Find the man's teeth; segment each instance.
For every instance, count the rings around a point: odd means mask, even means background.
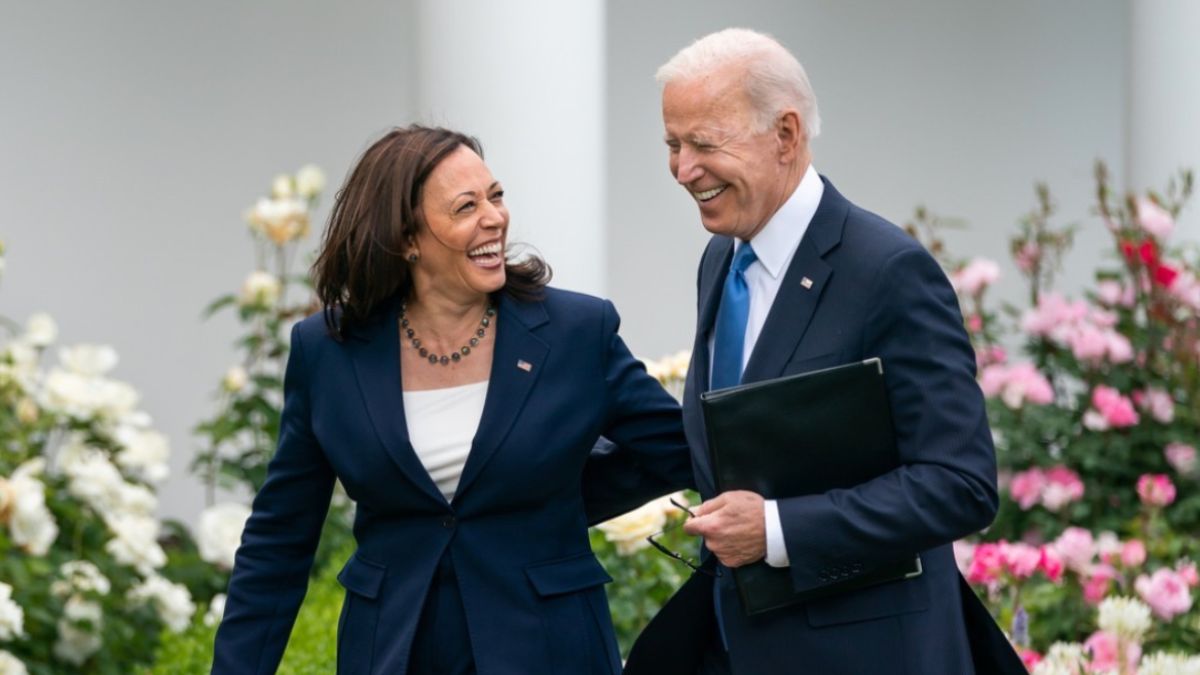
[[[468,255],[472,257],[495,254],[499,254],[502,250],[502,245],[498,242],[496,242],[491,244],[485,245],[472,250],[468,251]]]
[[[722,186],[708,190],[693,193],[696,198],[701,201],[706,201],[714,197],[722,192],[726,186]]]

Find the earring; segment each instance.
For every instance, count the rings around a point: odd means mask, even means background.
[[[407,258],[407,260],[411,263],[416,263],[420,256],[416,253],[410,253]]]

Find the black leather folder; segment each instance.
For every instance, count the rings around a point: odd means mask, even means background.
[[[771,380],[711,391],[702,395],[702,407],[718,490],[751,490],[770,500],[816,494],[862,484],[899,466],[881,360],[875,359]],[[857,561],[862,570],[858,574],[831,575],[829,581],[812,587],[797,589],[787,568],[772,568],[762,561],[732,570],[743,609],[747,615],[921,574],[920,556],[908,554],[891,560]]]

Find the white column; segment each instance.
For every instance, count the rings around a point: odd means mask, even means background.
[[[1189,167],[1200,173],[1200,39],[1200,3],[1193,0],[1138,0],[1131,2],[1130,93],[1128,167],[1129,187],[1140,192],[1148,187],[1165,187],[1166,180],[1180,168]],[[1196,195],[1181,215],[1177,237],[1200,242],[1200,195]]]
[[[417,43],[418,121],[459,129],[480,138],[490,170],[504,185],[512,220],[509,240],[529,243],[553,266],[555,286],[597,294],[605,293],[604,76],[604,8],[601,0],[504,0],[420,0],[417,13]]]

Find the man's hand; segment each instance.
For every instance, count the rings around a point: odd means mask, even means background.
[[[764,499],[758,494],[747,491],[729,491],[703,503],[691,511],[696,515],[684,523],[684,530],[691,535],[702,536],[708,549],[727,567],[734,568],[752,563],[764,558],[766,551],[766,541],[764,511]]]

